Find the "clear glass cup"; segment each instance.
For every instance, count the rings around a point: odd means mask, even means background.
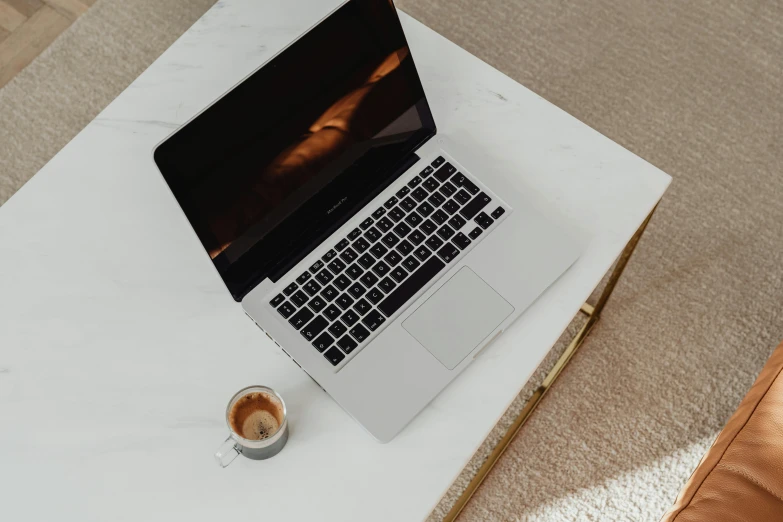
[[[263,386],[249,386],[236,393],[229,402],[226,411],[226,421],[230,434],[215,454],[215,459],[220,466],[226,468],[239,454],[254,460],[262,460],[270,458],[282,450],[288,439],[288,426],[286,406],[281,396],[271,388]],[[261,392],[278,401],[282,411],[283,419],[276,431],[266,438],[259,440],[252,440],[244,438],[233,429],[230,420],[230,414],[237,401],[246,395]]]

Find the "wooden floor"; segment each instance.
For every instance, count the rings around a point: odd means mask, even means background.
[[[0,89],[47,47],[60,34],[75,20],[87,10],[97,0],[0,0]]]

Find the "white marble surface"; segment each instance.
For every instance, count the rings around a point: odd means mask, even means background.
[[[426,517],[668,186],[671,178],[405,15],[402,20],[440,131],[462,144],[488,168],[512,169],[539,195],[541,205],[556,208],[591,237],[586,253],[535,305],[389,445],[375,443],[246,318],[228,294],[151,161],[152,146],[337,5],[334,0],[221,0],[0,210],[0,517],[4,520],[304,520],[409,521]],[[224,407],[235,390],[254,383],[270,385],[284,394],[291,414],[291,438],[284,452],[266,463],[239,459],[225,471],[213,463],[212,454],[225,437]]]

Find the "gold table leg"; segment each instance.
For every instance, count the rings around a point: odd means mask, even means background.
[[[618,259],[606,285],[595,305],[584,303],[579,311],[588,316],[588,320],[575,336],[538,388],[534,392],[512,424],[446,516],[443,522],[453,522],[465,506],[535,409],[584,341],[600,317],[601,312],[605,306],[657,207],[657,204],[637,230],[624,249]]]

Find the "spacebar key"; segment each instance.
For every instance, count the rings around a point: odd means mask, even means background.
[[[423,287],[446,266],[437,256],[433,256],[427,261],[417,270],[413,273],[377,306],[388,318],[392,315],[401,307],[418,291]]]

